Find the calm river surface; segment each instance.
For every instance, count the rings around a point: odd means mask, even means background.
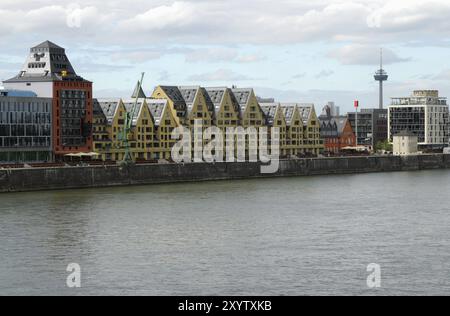
[[[426,171],[420,172],[274,179],[63,191],[0,195],[0,295],[136,295],[345,295],[450,294],[450,171]],[[380,264],[382,271],[382,288],[374,290],[367,287],[367,266],[371,263]],[[80,290],[66,287],[67,265],[78,262],[82,269]]]

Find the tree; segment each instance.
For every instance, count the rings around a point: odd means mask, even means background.
[[[387,140],[383,141],[380,141],[376,144],[375,149],[377,151],[385,151],[392,152],[393,150],[393,145]]]

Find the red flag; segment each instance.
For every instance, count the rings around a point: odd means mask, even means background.
[[[355,108],[359,108],[359,101],[357,100],[355,101],[354,102],[354,106]]]

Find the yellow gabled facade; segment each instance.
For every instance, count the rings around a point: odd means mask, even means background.
[[[206,92],[206,90],[200,87],[179,87],[179,89],[187,106],[187,116],[186,125],[192,129],[194,126],[196,120],[201,121],[203,129],[213,126],[214,120],[214,108],[213,104],[209,101],[209,97]]]
[[[241,125],[244,129],[266,127],[266,120],[265,115],[259,104],[253,89],[232,89],[232,92],[241,109]],[[258,152],[258,135],[254,138],[250,138],[246,137],[245,143],[246,153],[247,158],[249,158],[251,152]],[[237,143],[238,146],[244,146],[238,140]]]
[[[288,155],[287,136],[287,125],[285,116],[280,105],[277,105],[274,120],[273,127],[279,128],[280,134],[279,145],[280,143],[280,153],[282,157],[286,157]]]
[[[240,125],[241,121],[241,117],[240,107],[234,96],[230,88],[211,88],[206,90],[215,106],[216,111],[215,124],[218,127],[223,131],[226,131],[227,128],[234,128]]]
[[[153,116],[154,122],[156,129],[156,138],[159,144],[158,148],[154,152],[154,159],[161,159],[170,160],[172,147],[176,144],[177,140],[173,140],[172,137],[173,130],[179,126],[180,126],[177,119],[173,114],[173,112],[169,104],[160,100],[150,100],[150,110]]]
[[[131,148],[132,157],[135,161],[150,160],[155,159],[155,154],[159,149],[159,143],[157,140],[157,133],[152,115],[149,108],[147,101],[144,100],[139,102],[136,111],[135,116],[133,119],[131,135],[129,139]],[[130,101],[125,104],[128,111],[132,108],[134,101]]]
[[[298,156],[303,153],[304,127],[303,120],[298,107],[296,104],[282,105],[282,110],[285,116],[287,124],[287,143],[286,147],[288,156]]]
[[[93,99],[93,145],[94,151],[100,155],[99,158],[104,161],[107,159],[106,154],[110,151],[111,147],[111,141],[110,134],[108,131],[108,122],[107,118],[100,105],[97,99]]]
[[[241,121],[241,115],[240,106],[236,100],[234,95],[230,89],[226,87],[214,87],[210,88],[206,88],[205,90],[209,98],[209,102],[211,102],[215,110],[215,118],[213,124],[219,128],[223,133],[224,159],[227,157],[227,147],[234,148],[234,153],[236,156],[236,148],[237,150],[236,139],[229,143],[226,134],[228,129],[234,129],[240,125]]]
[[[125,120],[126,114],[126,108],[121,98],[120,100],[116,101],[109,101],[101,104],[104,109],[107,118],[108,124],[106,129],[108,133],[111,140],[111,145],[109,146],[109,150],[105,151],[103,154],[107,160],[119,161],[123,159],[124,155],[123,145],[124,127]]]
[[[242,113],[242,119],[241,123],[243,127],[261,127],[265,126],[265,116],[259,104],[253,89],[233,89],[232,91],[238,103],[240,104]]]
[[[287,128],[287,124],[286,119],[284,113],[280,104],[274,103],[269,104],[261,104],[261,107],[265,115],[266,121],[269,128],[269,139],[272,139],[272,128],[279,128],[279,137],[280,153],[281,157],[286,157],[288,154],[288,149]]]
[[[151,99],[163,99],[168,101],[169,108],[172,112],[173,117],[174,117],[179,125],[185,125],[187,117],[187,106],[181,93],[177,86],[157,86],[154,90],[151,96]]]
[[[320,133],[320,124],[315,110],[314,105],[306,105],[298,107],[302,114],[304,125],[304,140],[303,149],[306,154],[315,155],[319,155],[324,149],[323,141],[322,141]]]

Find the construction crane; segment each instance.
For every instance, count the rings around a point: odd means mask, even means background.
[[[130,140],[132,133],[133,123],[133,119],[136,113],[137,108],[142,89],[142,84],[144,79],[145,73],[142,73],[140,82],[138,81],[134,97],[135,99],[130,112],[125,108],[126,112],[125,117],[122,137],[123,147],[125,150],[124,158],[123,159],[122,164],[129,165],[134,163],[133,157],[131,156],[130,147]]]

